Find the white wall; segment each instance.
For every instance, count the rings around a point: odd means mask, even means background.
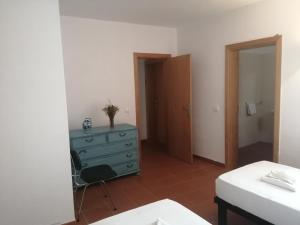
[[[65,69],[67,96],[69,123],[70,129],[80,128],[83,120],[87,116],[92,117],[94,126],[108,124],[108,119],[101,110],[106,104],[109,98],[113,104],[120,106],[120,111],[116,116],[116,123],[121,122],[126,122],[135,124],[135,108],[133,62],[133,52],[161,53],[166,53],[177,54],[177,34],[176,29],[114,22],[103,21],[63,16],[61,19]],[[124,112],[128,107],[129,113]]]
[[[60,222],[65,223],[74,219],[69,150],[67,112],[61,41],[58,1],[50,0],[29,1],[13,0],[1,0],[0,5],[0,27],[1,31],[0,52],[0,100],[1,104],[0,117],[0,140],[1,144],[0,171],[1,188],[0,197],[0,225],[48,225]]]
[[[274,125],[274,97],[275,75],[275,51],[272,53],[249,53],[247,49],[239,52],[239,147],[247,146],[257,142],[273,143]],[[246,103],[256,103],[256,114],[251,116],[247,115]]]
[[[145,75],[145,61],[143,60],[139,60],[139,65],[140,91],[140,97],[141,117],[140,130],[141,140],[146,140],[147,138],[147,115],[146,98],[146,94]]]
[[[279,34],[283,34],[282,71],[282,89],[280,143],[280,162],[299,167],[300,167],[300,119],[299,115],[300,107],[300,31],[299,27],[300,15],[299,11],[300,5],[300,0],[267,0],[228,13],[179,28],[178,33],[179,53],[192,53],[193,88],[194,148],[196,154],[224,163],[225,135],[224,129],[225,124],[224,119],[224,91],[225,87],[224,83],[225,57],[225,45]],[[220,112],[214,112],[213,108],[216,104],[221,106]]]
[[[263,74],[262,79],[263,77],[262,84],[262,94],[261,92],[262,97],[261,114],[261,127],[264,128],[260,130],[260,141],[267,143],[273,143],[274,137],[274,115],[275,95],[274,97],[275,89],[275,70],[276,58],[274,53],[268,53],[270,54],[266,54],[262,55],[262,66]]]

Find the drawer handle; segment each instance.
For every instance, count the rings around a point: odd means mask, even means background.
[[[127,148],[128,147],[129,147],[133,145],[132,141],[131,143],[127,143],[125,144]]]
[[[123,132],[124,133],[119,133],[120,138],[121,137],[124,137],[127,133]]]
[[[93,141],[95,139],[92,137],[88,138],[87,139],[86,137],[85,142],[89,143]]]
[[[127,168],[132,168],[133,166],[133,164],[127,164]]]
[[[87,153],[87,150],[80,150],[78,154]]]
[[[127,153],[126,156],[128,158],[130,158],[134,155],[131,153]]]

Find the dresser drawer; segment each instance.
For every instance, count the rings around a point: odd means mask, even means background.
[[[107,157],[95,158],[87,160],[82,160],[82,167],[85,168],[86,168],[99,165],[106,164],[111,166],[114,165],[127,162],[128,161],[135,160],[138,158],[137,151],[127,151],[125,152],[124,152],[112,155]]]
[[[108,134],[108,138],[109,142],[120,141],[128,139],[136,138],[137,134],[136,136],[136,130],[125,130],[127,131],[122,131],[110,133]]]
[[[120,152],[129,151],[127,150],[137,151],[137,144],[135,139],[131,139],[124,141],[115,143],[108,145],[99,145],[81,149],[77,149],[76,151],[77,151],[79,155],[82,160],[89,159],[91,159],[97,157],[105,156],[118,153]]]
[[[87,136],[80,138],[76,138],[71,140],[71,146],[73,149],[85,147],[93,145],[102,144],[107,143],[106,135],[89,135],[91,136]]]
[[[132,172],[138,172],[139,170],[139,166],[138,161],[129,161],[131,162],[127,162],[122,164],[112,166],[112,168],[119,176],[128,174]]]

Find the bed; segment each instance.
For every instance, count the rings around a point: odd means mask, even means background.
[[[188,209],[176,202],[168,199],[163,200],[148,204],[144,206],[127,211],[94,223],[91,225],[157,225],[155,224],[164,225],[211,225],[209,223]],[[158,218],[162,222],[157,223]]]
[[[215,201],[218,205],[218,217],[219,225],[223,225],[227,224],[227,218],[226,213],[228,209],[238,213],[259,224],[297,225],[300,225],[300,170],[292,167],[266,161],[260,161],[234,170],[221,175],[216,179],[216,194]],[[285,171],[299,181],[295,184],[296,192],[292,192],[270,184],[261,181],[260,178],[270,172],[272,170],[281,170]]]

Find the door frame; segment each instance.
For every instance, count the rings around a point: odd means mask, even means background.
[[[171,54],[151,53],[142,53],[134,52],[133,54],[134,68],[134,74],[135,92],[135,96],[136,116],[136,125],[138,132],[138,146],[140,155],[140,157],[142,153],[141,148],[141,103],[140,105],[141,97],[140,92],[141,88],[140,85],[139,66],[139,60],[143,59],[145,60],[149,59],[156,60],[165,60],[169,58],[171,58]]]
[[[282,44],[282,35],[275,35],[275,36],[254,40],[234,44],[226,45],[225,52],[225,162],[226,168],[231,169],[236,168],[237,164],[238,135],[238,90],[239,68],[238,52],[241,50],[275,45],[275,84],[274,127],[273,156],[273,161],[278,163],[279,151],[279,141],[280,119],[280,108],[281,86],[281,66]]]

